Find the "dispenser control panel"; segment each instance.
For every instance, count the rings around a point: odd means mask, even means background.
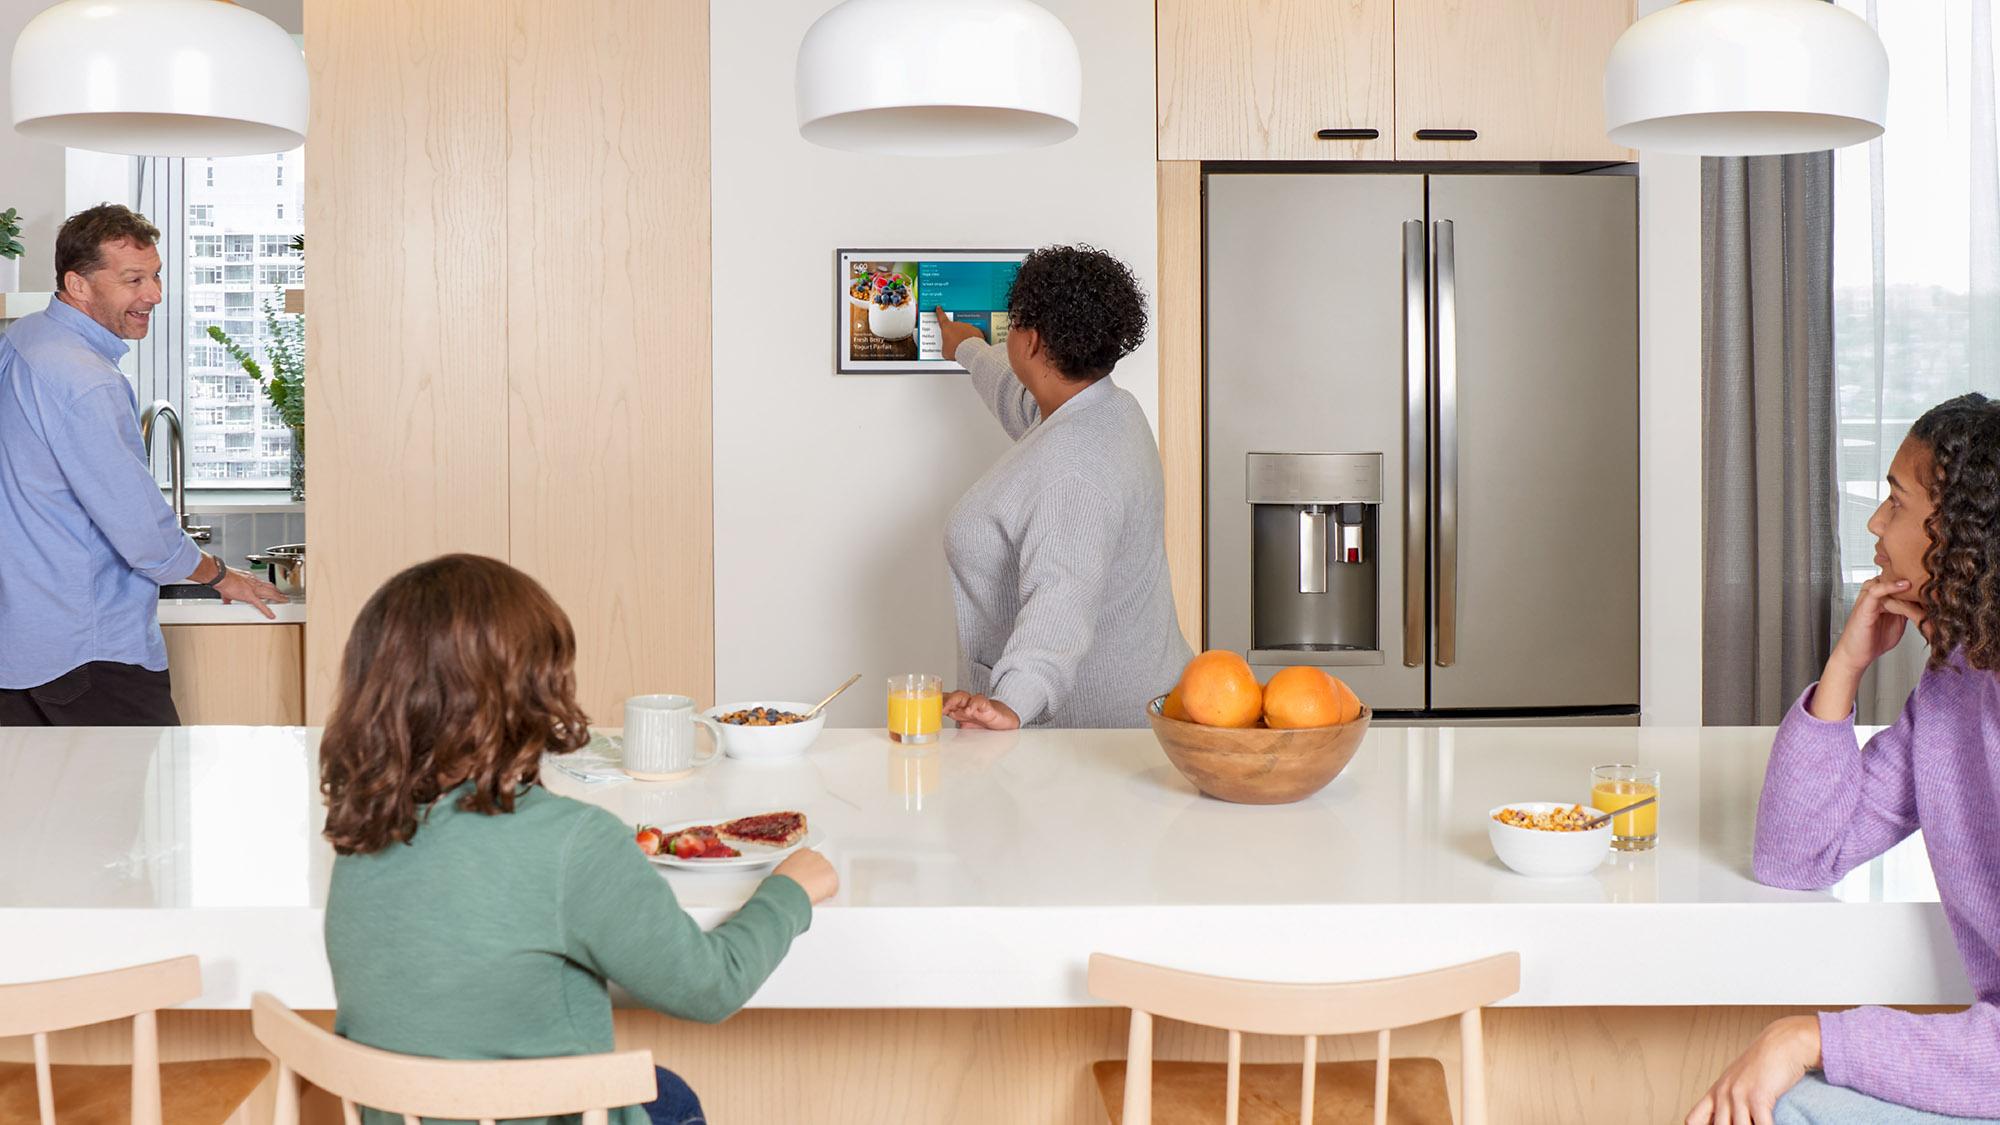
[[[1248,455],[1246,499],[1251,504],[1311,505],[1352,503],[1379,504],[1382,500],[1382,453],[1252,453]]]

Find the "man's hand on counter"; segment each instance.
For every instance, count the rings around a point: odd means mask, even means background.
[[[1015,730],[1021,726],[1019,717],[1007,704],[986,696],[960,691],[946,693],[943,700],[943,715],[954,720],[962,729]]]
[[[272,584],[246,572],[227,567],[218,557],[204,554],[203,561],[190,576],[190,582],[211,587],[218,593],[224,603],[241,602],[252,605],[267,619],[275,619],[275,614],[268,603],[285,604],[289,600]]]
[[[957,349],[963,342],[973,339],[985,340],[984,333],[975,325],[963,324],[950,320],[941,306],[934,306],[934,312],[939,328],[943,356],[948,359],[955,357]]]

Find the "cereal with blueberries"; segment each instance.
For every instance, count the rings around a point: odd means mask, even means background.
[[[718,716],[719,721],[726,724],[746,726],[776,726],[796,724],[805,721],[805,716],[779,709],[760,706],[731,712]]]

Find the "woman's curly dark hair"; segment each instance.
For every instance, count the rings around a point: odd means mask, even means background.
[[[1054,366],[1067,378],[1091,382],[1109,373],[1118,361],[1139,347],[1145,338],[1148,322],[1145,298],[1131,270],[1115,256],[1086,245],[1044,247],[1031,252],[1022,263],[1012,285],[1008,300],[1009,327],[1038,331]]]
[[[412,839],[428,811],[452,782],[473,782],[458,806],[481,814],[512,812],[517,791],[537,780],[541,754],[571,752],[589,741],[588,720],[575,700],[575,637],[570,621],[544,588],[523,572],[492,558],[456,553],[410,567],[388,580],[363,606],[344,651],[337,702],[320,742],[321,788],[328,803],[325,834],[339,854],[368,854]]]
[[[1921,593],[1932,649],[1930,665],[1940,667],[1961,648],[1970,667],[2000,673],[2000,402],[1972,392],[1931,408],[1915,423],[1910,436],[1928,446],[1934,466],[1928,489],[1934,508],[1925,525],[1931,541],[1924,560],[1929,579]]]

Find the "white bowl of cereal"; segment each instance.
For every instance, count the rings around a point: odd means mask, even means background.
[[[780,761],[800,758],[817,738],[825,726],[826,716],[824,712],[807,721],[801,717],[813,707],[810,703],[765,700],[722,705],[708,709],[705,714],[719,723],[723,731],[723,750],[730,757],[747,761]]]
[[[1582,829],[1581,824],[1604,814],[1591,807],[1559,802],[1518,802],[1493,808],[1488,815],[1488,836],[1495,853],[1504,865],[1520,874],[1533,877],[1571,877],[1589,874],[1602,863],[1609,851],[1613,825],[1608,821],[1595,829]]]

